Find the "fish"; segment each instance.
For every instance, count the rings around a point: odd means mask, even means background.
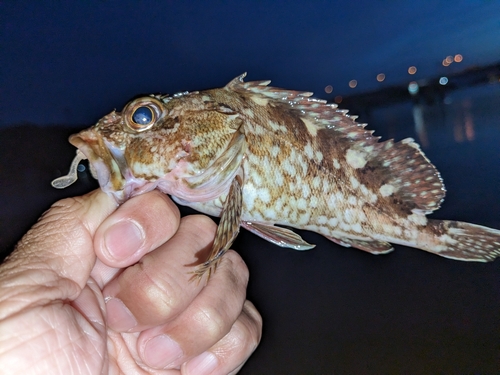
[[[153,95],[140,97],[128,103],[121,112],[112,111],[88,129],[71,136],[68,141],[78,149],[67,175],[55,179],[51,184],[57,188],[65,188],[77,180],[77,166],[81,160],[88,159],[92,175],[97,179],[102,190],[121,203],[132,197],[156,189],[171,196],[175,202],[220,219],[210,254],[196,269],[193,277],[200,279],[206,274],[210,277],[238,234],[241,227],[279,246],[305,251],[314,247],[290,228],[317,232],[338,245],[359,249],[372,254],[385,254],[394,251],[392,243],[416,248],[454,260],[488,262],[500,256],[500,230],[458,221],[429,219],[427,215],[438,209],[444,198],[446,191],[439,172],[412,138],[382,141],[346,110],[320,99],[314,98],[311,92],[288,90],[270,86],[270,81],[244,81],[246,73],[235,78],[222,88],[166,95]]]

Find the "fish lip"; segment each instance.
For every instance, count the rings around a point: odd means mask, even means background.
[[[69,142],[83,153],[88,160],[91,165],[94,169],[92,172],[93,177],[96,178],[101,186],[105,186],[109,182],[111,175],[109,168],[104,161],[94,150],[89,143],[82,138],[80,134],[75,134],[70,136]]]
[[[83,153],[88,160],[91,167],[92,176],[97,179],[102,190],[107,193],[113,195],[119,203],[124,200],[123,187],[125,184],[125,180],[119,169],[114,167],[109,163],[118,164],[107,146],[101,144],[102,142],[96,135],[89,131],[85,131],[80,133],[69,136],[69,142]]]

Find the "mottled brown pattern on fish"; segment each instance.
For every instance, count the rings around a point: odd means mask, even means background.
[[[272,223],[276,222],[306,228],[312,228],[325,233],[334,230],[359,236],[361,232],[369,232],[371,228],[362,207],[372,207],[371,203],[376,195],[371,188],[383,186],[385,179],[367,179],[368,186],[365,185],[366,196],[359,195],[359,186],[364,182],[361,176],[363,169],[351,173],[344,156],[351,145],[346,141],[333,135],[333,131],[329,129],[319,129],[315,135],[307,131],[297,113],[282,110],[277,106],[258,104],[248,98],[245,102],[246,107],[242,106],[237,110],[244,114],[250,111],[254,115],[244,120],[252,125],[246,127],[246,131],[253,140],[249,145],[248,170],[253,171],[246,176],[246,182],[260,188],[273,185],[278,181],[284,181],[277,189],[269,189],[269,200],[264,201],[258,197],[249,211],[255,210],[262,221]],[[351,176],[359,180],[358,186],[352,186]],[[303,154],[307,145],[311,151],[308,156]],[[337,114],[340,119],[348,121],[343,115]],[[277,137],[268,137],[269,130]],[[333,206],[327,201],[339,202]],[[258,131],[262,127],[267,131]],[[271,152],[278,149],[276,155]],[[284,192],[288,199],[283,199]],[[227,104],[235,106],[235,102]]]
[[[425,216],[438,208],[446,193],[439,173],[412,139],[381,142],[344,110],[337,109],[336,105],[312,98],[311,93],[286,90],[268,86],[268,81],[244,82],[241,75],[223,88],[191,93],[140,98],[128,104],[122,113],[113,112],[106,116],[94,127],[75,136],[71,141],[101,170],[101,187],[120,201],[153,188],[157,188],[173,196],[176,201],[212,215],[234,210],[223,217],[230,217],[233,224],[222,223],[220,228],[231,228],[228,235],[218,232],[217,246],[226,249],[220,238],[234,238],[237,232],[233,225],[240,219],[242,226],[279,245],[302,249],[311,248],[299,236],[286,229],[272,227],[276,224],[315,231],[344,246],[351,246],[376,254],[392,251],[390,242],[413,246],[453,259],[481,261],[492,260],[500,254],[500,231],[461,222],[428,220]],[[131,123],[136,108],[151,108],[155,120],[145,124]],[[202,270],[212,270],[213,262],[221,257],[220,249],[213,249],[211,258]]]

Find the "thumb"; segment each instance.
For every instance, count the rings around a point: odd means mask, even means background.
[[[99,189],[84,196],[64,199],[55,203],[24,236],[17,245],[14,251],[0,267],[0,285],[3,285],[0,300],[10,299],[12,303],[9,310],[18,310],[24,307],[16,304],[31,304],[33,300],[27,301],[18,294],[20,289],[15,286],[22,286],[24,290],[29,290],[31,295],[38,295],[38,299],[67,299],[72,300],[76,298],[86,283],[96,259],[93,246],[93,237],[95,232],[104,219],[117,208],[116,202]],[[8,298],[10,293],[17,298]],[[4,310],[0,317],[8,312]]]

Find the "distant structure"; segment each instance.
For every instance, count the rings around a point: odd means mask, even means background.
[[[379,90],[346,96],[341,99],[341,107],[349,109],[351,113],[359,114],[362,113],[369,113],[372,108],[383,107],[410,100],[416,103],[426,104],[430,105],[443,102],[447,92],[459,89],[486,84],[500,84],[500,62],[482,67],[471,67],[459,72],[443,76],[438,76],[431,78],[414,81],[404,85],[396,85],[383,88]]]

